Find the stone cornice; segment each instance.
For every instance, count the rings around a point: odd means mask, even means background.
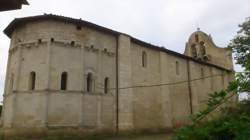
[[[32,47],[38,47],[42,44],[44,44],[51,43],[53,47],[53,44],[58,44],[59,46],[66,47],[70,47],[81,48],[83,47],[86,51],[91,52],[92,52],[96,53],[100,51],[104,54],[111,57],[115,56],[115,53],[111,51],[110,52],[107,48],[97,47],[96,47],[92,45],[84,45],[80,42],[70,41],[72,42],[65,40],[55,40],[52,42],[48,39],[44,40],[41,40],[41,42],[39,42],[36,40],[31,41],[27,42],[20,42],[14,45],[9,49],[9,53],[11,54],[13,53],[20,48],[26,48],[30,49]]]

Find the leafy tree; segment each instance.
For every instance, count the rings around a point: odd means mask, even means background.
[[[246,19],[247,20],[240,25],[239,24],[240,29],[238,32],[237,36],[233,39],[229,45],[230,49],[231,47],[235,55],[235,57],[236,63],[241,65],[245,71],[242,73],[237,74],[236,79],[237,82],[239,87],[239,91],[242,92],[248,92],[249,94],[250,88],[250,48],[250,17]]]

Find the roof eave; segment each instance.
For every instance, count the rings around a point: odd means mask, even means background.
[[[30,5],[29,4],[27,0],[22,0],[22,4],[26,5]]]

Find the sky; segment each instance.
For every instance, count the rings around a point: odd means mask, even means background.
[[[1,101],[4,88],[4,84],[10,39],[2,32],[14,18],[29,16],[40,15],[45,13],[49,14],[49,13],[66,16],[79,19],[80,18],[102,26],[106,27],[128,34],[132,36],[155,45],[163,46],[169,49],[180,53],[184,53],[185,43],[192,32],[196,31],[198,27],[207,34],[211,34],[215,44],[220,47],[226,47],[230,41],[236,34],[238,30],[238,25],[244,21],[246,17],[250,17],[250,0],[27,0],[30,4],[29,6],[25,6],[20,10],[0,12],[0,92],[0,101]],[[240,71],[242,69],[238,66],[234,66],[236,71]]]

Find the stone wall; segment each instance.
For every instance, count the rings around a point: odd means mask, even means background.
[[[116,43],[116,37],[84,27],[79,29],[74,25],[65,23],[50,21],[43,21],[41,22],[32,22],[19,28],[13,33],[11,42],[8,69],[6,81],[6,88],[4,102],[4,110],[3,117],[4,127],[67,127],[71,126],[84,127],[92,129],[108,129],[113,130],[115,127],[115,92],[116,74],[115,68],[116,61],[115,57]],[[86,89],[86,79],[88,73],[93,73],[93,91],[89,92]],[[61,74],[67,71],[67,90],[61,90]],[[35,86],[34,90],[29,89],[30,75],[31,71],[36,73]],[[104,79],[108,76],[110,89],[108,93],[104,95]]]

